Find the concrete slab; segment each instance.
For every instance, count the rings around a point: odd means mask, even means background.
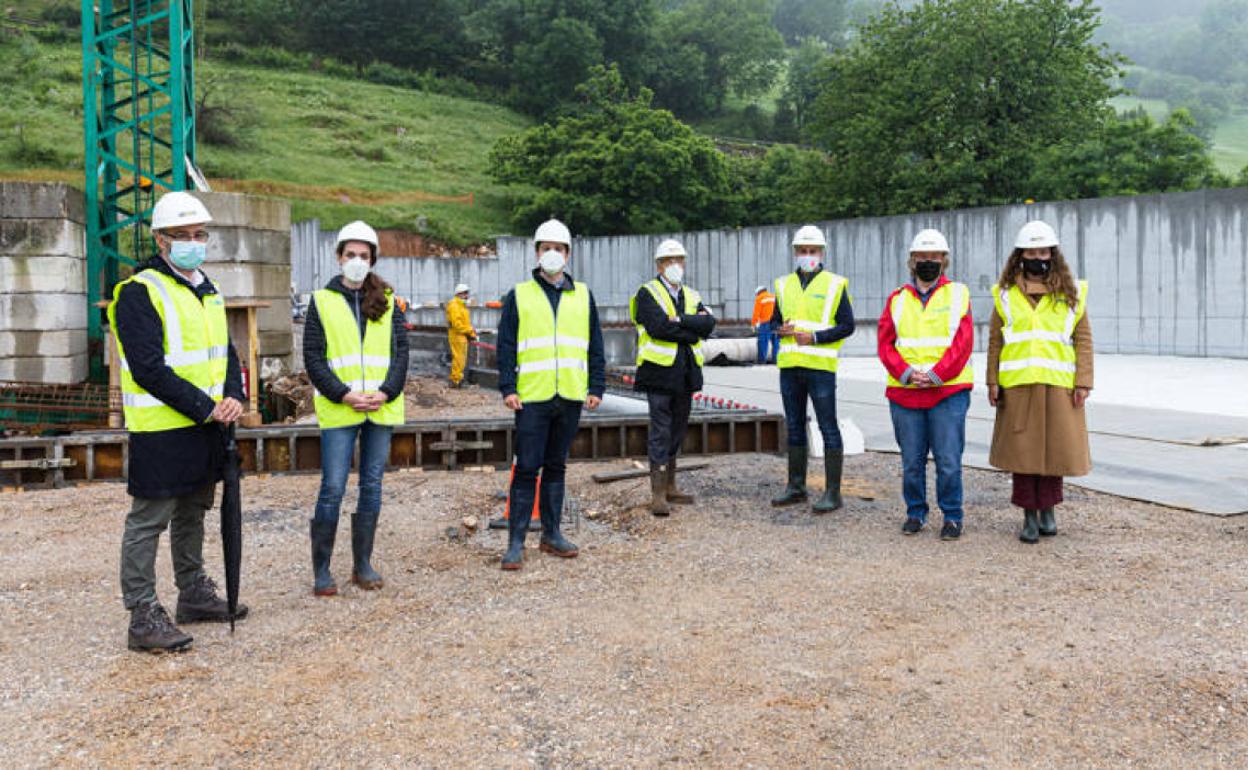
[[[239,193],[219,192],[208,193],[196,192],[195,195],[206,205],[217,227],[241,227],[253,230],[264,230],[284,233],[289,237],[290,225],[290,203],[280,198],[263,197]]]
[[[0,219],[0,254],[8,256],[63,256],[85,258],[86,250],[85,228],[80,224],[68,220],[48,219]]]
[[[0,256],[0,290],[9,293],[86,293],[86,260],[82,257],[50,256],[5,256]]]
[[[240,299],[244,298],[259,299],[279,298],[289,301],[290,291],[290,264],[252,263],[228,262],[214,264],[208,267],[205,272],[222,293],[229,299]]]
[[[10,182],[0,182],[0,219],[67,219],[85,225],[85,200],[82,192],[63,183]]]
[[[84,328],[79,330],[53,331],[0,331],[0,357],[11,358],[62,357],[86,354],[88,349],[87,332]]]
[[[77,384],[85,381],[89,373],[88,356],[84,354],[64,357],[0,358],[0,380],[54,384]]]
[[[87,329],[87,300],[85,294],[0,294],[0,330],[11,331],[53,331]]]
[[[238,227],[222,226],[214,224],[207,259],[209,272],[219,263],[260,263],[290,265],[290,231],[281,232]]]

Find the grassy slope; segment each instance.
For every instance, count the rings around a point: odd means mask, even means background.
[[[1217,125],[1214,131],[1212,153],[1215,163],[1220,170],[1233,176],[1248,164],[1248,111],[1232,114]],[[1111,104],[1120,112],[1142,106],[1155,120],[1163,121],[1169,113],[1169,108],[1165,100],[1140,98],[1135,96],[1125,95],[1111,100]]]
[[[487,153],[498,137],[524,129],[530,121],[510,110],[480,102],[317,75],[236,66],[208,60],[196,70],[201,85],[211,83],[218,100],[227,102],[253,119],[241,147],[217,147],[200,142],[199,161],[207,176],[282,182],[326,188],[342,187],[395,192],[421,191],[454,197],[474,193],[475,205],[440,202],[385,203],[372,206],[344,203],[329,191],[309,191],[308,198],[292,198],[295,220],[318,216],[329,228],[359,217],[381,225],[415,229],[422,216],[431,235],[458,243],[478,241],[509,230],[503,191],[486,175]],[[43,168],[76,183],[82,167],[80,56],[77,46],[40,44],[0,36],[0,173]]]

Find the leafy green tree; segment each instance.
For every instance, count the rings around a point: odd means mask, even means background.
[[[828,157],[821,152],[799,149],[790,145],[776,145],[761,158],[736,157],[732,159],[735,186],[742,202],[742,218],[739,224],[748,225],[791,223],[828,218],[838,211],[838,207],[824,192],[829,186],[835,170]]]
[[[773,21],[776,27],[784,37],[787,44],[796,45],[804,39],[817,39],[832,47],[844,41],[848,19],[849,0],[778,0],[773,16]]]
[[[515,226],[525,230],[554,214],[569,224],[577,232],[591,234],[639,233],[707,228],[737,221],[740,213],[728,162],[711,141],[677,120],[669,111],[651,108],[652,94],[644,88],[633,94],[616,68],[596,66],[590,79],[575,90],[580,103],[577,111],[498,142],[490,153],[490,172],[498,181],[519,186],[514,211]]]
[[[811,109],[820,92],[819,71],[828,54],[826,45],[813,38],[806,38],[790,57],[784,90],[777,106],[776,129],[778,139],[796,142],[809,121]]]
[[[805,136],[832,155],[837,171],[829,193],[853,214],[878,214],[1001,203],[1025,198],[1041,149],[1095,131],[1111,113],[1107,103],[1122,58],[1092,40],[1100,18],[1089,0],[927,0],[908,10],[890,5],[865,26],[854,44],[831,55],[820,71],[821,86]]]

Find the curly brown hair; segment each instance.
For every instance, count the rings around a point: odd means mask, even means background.
[[[363,282],[362,286],[363,294],[361,306],[361,311],[366,318],[371,321],[379,321],[385,313],[388,306],[388,297],[394,292],[388,283],[374,272],[370,271]],[[377,249],[372,244],[368,244],[370,251],[370,265],[375,266],[378,258]],[[347,242],[337,244],[337,253],[340,257]]]
[[[1069,305],[1076,304],[1078,296],[1078,287],[1067,262],[1060,248],[1055,246],[1050,248],[1052,268],[1044,280],[1049,292],[1057,295]],[[997,285],[1006,288],[1014,285],[1023,271],[1022,261],[1024,250],[1016,247],[1007,259]]]

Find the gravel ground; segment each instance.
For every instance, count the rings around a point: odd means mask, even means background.
[[[1242,766],[1248,753],[1248,521],[1194,515],[1070,489],[1057,538],[1032,547],[1019,544],[1005,476],[968,470],[968,530],[960,543],[940,543],[933,527],[912,538],[901,537],[896,457],[869,454],[847,462],[853,497],[846,510],[815,519],[804,509],[778,514],[765,503],[784,473],[781,458],[743,454],[686,475],[700,502],[661,522],[632,507],[642,501],[644,480],[596,486],[588,474],[626,463],[574,465],[569,486],[582,520],[568,534],[583,547],[580,559],[563,561],[532,551],[522,573],[501,573],[502,532],[455,532],[463,517],[493,515],[505,474],[396,473],[388,476],[376,564],[388,579],[384,591],[313,598],[305,523],[319,480],[309,477],[247,479],[244,597],[253,610],[233,636],[222,626],[192,626],[194,650],[177,656],[128,653],[116,574],[126,494],[115,485],[0,495],[0,766],[266,766],[595,767],[690,765],[732,767]],[[159,563],[161,597],[171,609],[176,600],[164,542]],[[342,530],[333,569],[341,584],[349,574],[349,539]],[[220,573],[214,515],[207,550]]]

